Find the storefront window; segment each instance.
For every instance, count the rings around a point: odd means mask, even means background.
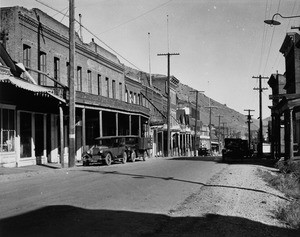
[[[21,142],[20,151],[20,157],[23,158],[30,157],[32,156],[31,151],[32,150],[31,148],[32,130],[31,115],[30,113],[22,112],[20,115],[20,138]]]
[[[14,110],[10,109],[1,109],[0,107],[0,122],[1,126],[0,142],[1,140],[0,147],[0,151],[3,152],[11,152],[15,151],[15,114]]]

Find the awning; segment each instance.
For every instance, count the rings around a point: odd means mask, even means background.
[[[51,89],[47,88],[37,85],[27,82],[10,75],[0,74],[0,81],[3,82],[10,83],[19,88],[25,89],[26,90],[31,91],[35,93],[46,93],[46,95],[49,91],[51,93],[54,91]]]
[[[54,92],[52,89],[30,83],[20,79],[11,75],[5,74],[0,74],[0,82],[8,83],[12,84],[17,87],[26,90],[30,91],[38,95],[40,94],[46,96],[52,97],[66,103],[66,101],[53,93]]]

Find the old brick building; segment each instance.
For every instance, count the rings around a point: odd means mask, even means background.
[[[26,88],[19,86],[17,91],[12,91],[15,96],[5,96],[1,92],[0,105],[0,110],[5,112],[9,108],[8,112],[14,114],[14,122],[13,135],[19,139],[15,151],[8,152],[2,148],[0,152],[1,164],[8,166],[18,166],[50,162],[58,162],[62,155],[67,156],[68,146],[67,142],[68,126],[68,97],[67,93],[68,77],[68,28],[38,9],[27,10],[21,7],[13,7],[9,8],[1,8],[1,33],[8,36],[1,41],[14,62],[22,62],[27,70],[40,87],[47,88],[55,93],[50,100],[46,100],[34,97],[30,99],[25,92]],[[96,44],[93,40],[88,44],[83,42],[76,36],[75,66],[76,70],[75,79],[76,99],[76,149],[77,159],[81,158],[82,151],[92,144],[95,137],[113,135],[139,135],[146,130],[149,123],[150,111],[146,103],[140,103],[142,97],[140,93],[136,93],[136,98],[132,101],[128,99],[130,91],[126,90],[125,69],[116,56]],[[1,91],[7,90],[8,85],[0,81]],[[1,139],[1,147],[6,142],[2,132]],[[0,131],[4,131],[3,126]]]

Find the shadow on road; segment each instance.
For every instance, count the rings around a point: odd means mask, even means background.
[[[180,156],[182,157],[177,157],[167,158],[167,160],[176,160],[193,161],[215,161],[215,162],[221,159],[221,157],[207,156],[190,156],[184,157],[186,156]]]
[[[281,196],[261,190],[249,188],[240,187],[236,186],[217,185],[211,184],[205,184],[205,183],[188,180],[179,179],[172,177],[163,177],[140,174],[137,174],[125,173],[117,171],[106,171],[92,170],[88,170],[86,169],[81,171],[86,172],[95,173],[106,174],[121,175],[126,176],[130,176],[133,178],[148,178],[159,179],[167,181],[171,181],[182,182],[186,183],[195,184],[207,187],[218,188],[222,188],[237,189],[255,192],[264,193],[268,195],[271,195],[284,200],[289,201],[291,201],[290,200],[282,196]]]
[[[225,163],[231,165],[236,165],[241,164],[246,165],[244,164],[254,165],[258,165],[267,167],[272,168],[274,168],[278,160],[273,159],[269,159],[263,158],[264,159],[258,158],[252,158],[234,159],[233,158],[229,159],[227,158],[226,162],[221,159],[217,161],[220,163]]]
[[[231,165],[236,165],[240,164],[244,165],[246,164],[253,165],[257,165],[269,167],[274,168],[275,164],[276,164],[277,160],[273,159],[269,159],[263,158],[264,159],[256,158],[244,158],[240,159],[232,158],[227,158],[226,161],[223,160],[221,156],[198,156],[194,157],[193,156],[189,157],[173,157],[166,160],[172,160],[177,161],[181,160],[188,161],[206,161],[219,163],[223,163]]]
[[[68,236],[79,237],[87,236],[91,237],[96,236],[186,236],[266,236],[299,236],[299,230],[294,230],[266,225],[262,223],[239,217],[225,216],[213,214],[208,214],[202,217],[171,217],[166,215],[126,211],[101,210],[92,210],[75,207],[73,206],[49,206],[20,215],[0,220],[0,236],[11,236],[9,237],[20,236],[24,237],[31,236]]]

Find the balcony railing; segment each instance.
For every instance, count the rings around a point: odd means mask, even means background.
[[[76,104],[81,104],[105,108],[135,113],[140,113],[149,117],[150,110],[147,108],[141,105],[129,103],[116,99],[87,93],[76,91]]]

